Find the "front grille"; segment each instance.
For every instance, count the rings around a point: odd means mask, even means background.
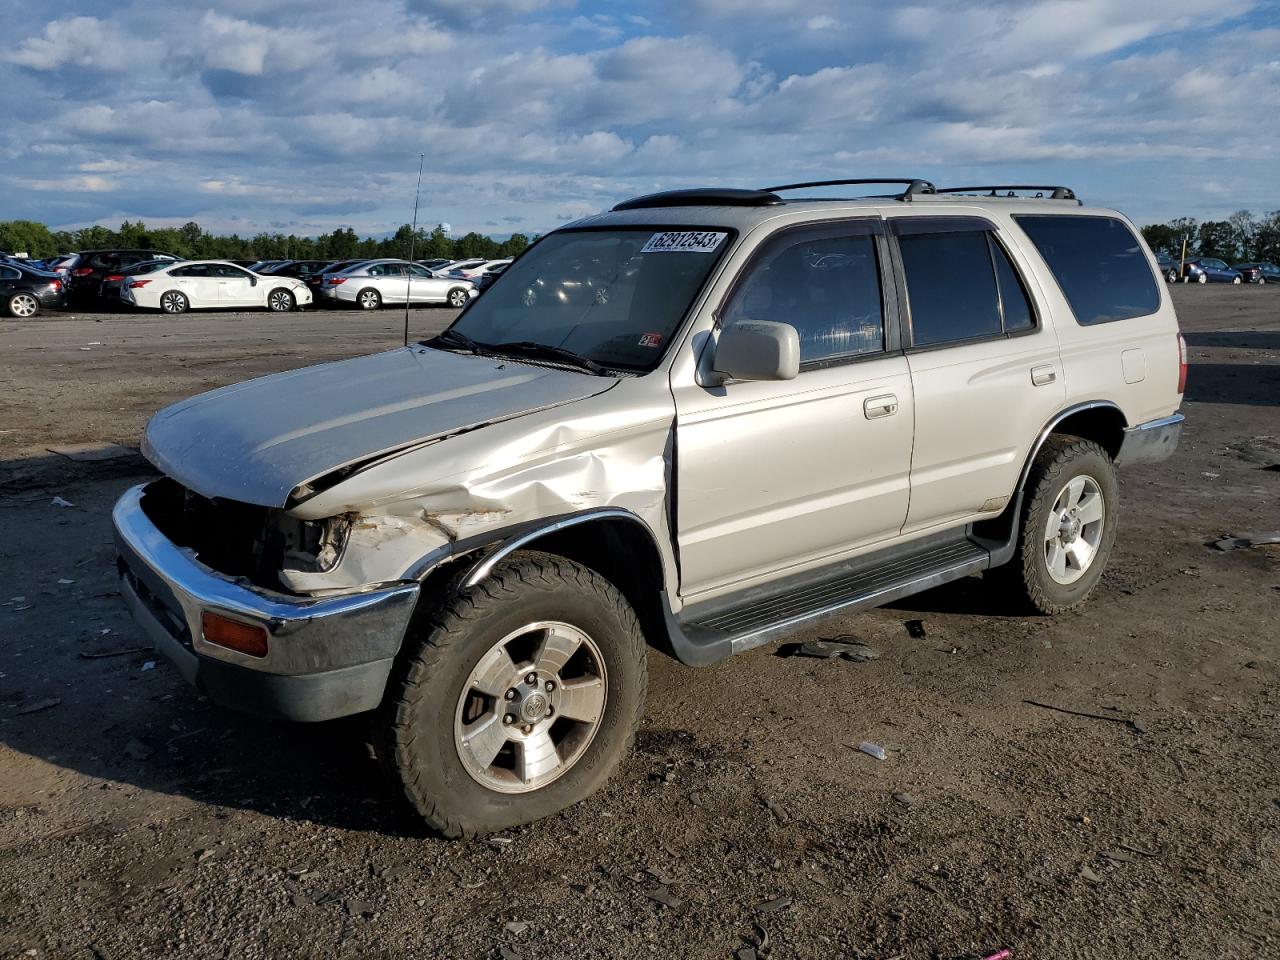
[[[277,509],[215,498],[206,498],[166,477],[149,484],[140,502],[144,513],[168,539],[180,546],[191,549],[202,564],[224,575],[245,578],[256,585],[270,589],[279,589],[279,576],[285,545]]]

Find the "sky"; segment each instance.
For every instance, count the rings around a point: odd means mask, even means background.
[[[163,226],[194,220],[213,232],[317,234],[348,225],[362,235],[383,235],[411,219],[419,155],[425,155],[419,222],[494,235],[542,233],[635,194],[696,185],[754,186],[822,178],[905,175],[953,185],[1020,182],[1068,184],[1088,203],[1120,208],[1141,223],[1280,209],[1280,0],[903,0],[594,0],[223,0],[216,2],[61,0],[56,4],[7,4],[0,79],[0,219],[35,219],[60,229],[132,219]]]

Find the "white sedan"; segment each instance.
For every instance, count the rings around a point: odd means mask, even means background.
[[[120,286],[120,299],[126,303],[142,308],[157,309],[169,314],[180,314],[190,309],[216,309],[263,308],[278,312],[286,312],[311,303],[312,295],[305,282],[289,277],[260,275],[225,261],[185,261],[176,263],[160,263],[151,271],[126,277]]]

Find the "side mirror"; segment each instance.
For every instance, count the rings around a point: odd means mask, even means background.
[[[798,376],[800,351],[797,331],[792,325],[774,321],[745,321],[732,324],[720,331],[713,362],[713,370],[729,379],[749,381],[790,380]]]
[[[256,287],[257,283],[258,282],[256,277],[250,277],[251,285],[252,286]]]

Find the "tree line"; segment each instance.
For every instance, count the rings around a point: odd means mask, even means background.
[[[1181,257],[1185,237],[1188,258],[1197,256],[1217,258],[1232,263],[1267,261],[1280,263],[1280,209],[1256,218],[1249,210],[1239,210],[1225,220],[1198,222],[1195,218],[1181,217],[1162,224],[1144,226],[1141,231],[1149,246],[1156,251],[1163,251],[1176,258]]]
[[[386,238],[360,237],[348,226],[314,237],[261,233],[251,237],[210,234],[193,221],[178,227],[149,228],[142,222],[124,221],[117,231],[100,225],[69,231],[52,231],[44,224],[31,220],[0,221],[0,252],[24,252],[39,260],[75,250],[106,249],[155,249],[188,259],[338,259],[392,257],[408,258],[411,245],[414,259],[444,258],[457,259],[480,257],[492,259],[516,256],[530,244],[530,237],[517,233],[501,241],[474,232],[451,238],[440,225],[430,230],[420,227],[415,234],[408,223]]]

